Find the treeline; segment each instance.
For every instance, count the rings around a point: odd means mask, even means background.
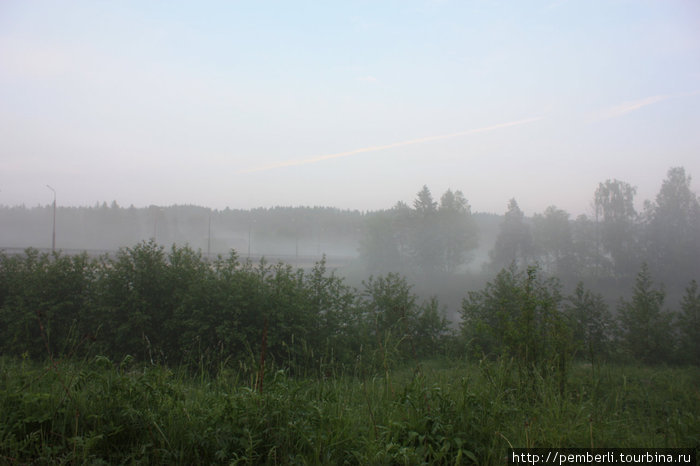
[[[57,206],[56,221],[56,248],[66,250],[114,250],[152,239],[161,244],[187,244],[214,255],[234,249],[243,254],[289,256],[293,255],[318,256],[324,254],[340,256],[353,256],[357,254],[357,245],[362,234],[364,217],[361,212],[325,207],[279,207],[245,210],[228,208],[221,210],[189,205],[134,207],[123,207],[114,202],[86,207],[73,207]],[[23,248],[27,247],[46,248],[51,247],[53,206],[23,207],[0,207],[0,247]]]
[[[370,274],[400,273],[417,282],[436,277],[455,276],[466,272],[482,275],[482,282],[513,262],[522,267],[537,263],[546,273],[555,274],[572,287],[581,279],[593,283],[598,290],[630,286],[642,263],[647,263],[651,272],[676,294],[684,288],[688,278],[700,278],[700,202],[691,188],[691,177],[679,166],[669,170],[655,199],[646,201],[641,212],[636,209],[636,188],[624,181],[614,179],[601,182],[591,196],[592,213],[572,218],[569,213],[553,205],[539,213],[525,215],[514,198],[510,200],[503,216],[473,213],[465,195],[460,191],[447,190],[436,200],[426,185],[420,190],[411,205],[400,201],[392,209],[370,212],[363,212],[321,207],[277,207],[269,209],[238,210],[232,209],[216,210],[195,206],[182,206],[135,208],[103,203],[90,207],[58,207],[56,218],[56,244],[58,249],[113,250],[151,239],[160,244],[188,244],[213,256],[234,249],[242,255],[266,256],[359,257],[359,268]],[[0,207],[0,247],[47,247],[51,246],[52,218],[51,206],[29,208],[22,207]]]
[[[464,299],[459,330],[450,328],[436,297],[420,302],[404,277],[393,273],[368,278],[359,290],[350,287],[320,262],[309,272],[281,264],[241,262],[235,254],[210,261],[189,247],[173,247],[168,251],[151,240],[97,260],[84,255],[41,254],[31,249],[21,256],[0,255],[0,353],[39,359],[97,354],[117,359],[130,355],[144,362],[216,368],[230,364],[264,367],[266,361],[296,371],[324,373],[339,368],[355,370],[378,370],[396,362],[440,355],[513,358],[528,370],[560,372],[575,357],[595,364],[603,360],[700,364],[700,295],[696,281],[691,281],[676,311],[667,310],[664,291],[654,283],[649,267],[641,266],[630,300],[620,300],[615,316],[601,296],[579,285],[571,296],[565,296],[557,279],[547,277],[537,265],[520,269],[513,262],[481,290],[469,293]]]
[[[593,219],[583,215],[570,222],[568,213],[551,205],[544,213],[534,215],[529,225],[514,199],[510,201],[496,244],[491,254],[491,265],[497,270],[512,262],[524,264],[536,261],[548,272],[562,276],[582,278],[608,278],[617,279],[634,277],[642,263],[647,263],[650,270],[666,284],[677,284],[700,276],[700,203],[697,196],[691,189],[691,178],[681,166],[669,170],[654,201],[645,200],[643,212],[635,210],[636,188],[621,180],[608,180],[598,185],[593,197]]]
[[[360,243],[360,255],[369,271],[373,272],[400,271],[407,272],[413,269],[428,274],[439,272],[454,273],[464,264],[472,258],[472,253],[478,246],[478,227],[464,194],[460,191],[447,190],[441,197],[439,203],[434,200],[428,187],[424,186],[418,193],[412,207],[400,201],[390,210],[368,214],[364,236]]]
[[[599,184],[592,198],[593,216],[581,215],[572,220],[569,213],[553,205],[528,219],[514,198],[510,200],[497,230],[479,232],[479,227],[490,226],[484,219],[473,215],[466,199],[460,191],[446,191],[437,203],[426,185],[417,195],[412,207],[400,202],[391,209],[368,215],[365,234],[361,242],[361,255],[370,272],[399,271],[426,275],[464,270],[479,249],[488,248],[490,252],[483,262],[483,271],[490,276],[513,263],[522,268],[536,263],[548,274],[556,275],[573,284],[580,280],[612,282],[613,286],[630,283],[643,263],[666,284],[682,288],[688,279],[700,277],[700,202],[690,186],[691,178],[682,167],[670,168],[654,201],[645,201],[642,213],[635,209],[636,188],[621,180],[607,180]]]

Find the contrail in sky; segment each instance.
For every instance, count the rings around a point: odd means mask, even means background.
[[[601,119],[609,119],[619,117],[656,103],[672,97],[668,95],[657,95],[634,101],[625,102],[607,109],[602,114]]]
[[[236,172],[241,174],[265,171],[279,168],[309,164],[315,163],[331,159],[340,158],[362,153],[378,151],[415,144],[474,134],[487,132],[503,128],[522,125],[541,120],[542,116],[530,118],[479,128],[453,133],[408,140],[384,145],[373,146],[337,153],[318,156],[310,158],[275,163],[263,166],[246,169]]]
[[[668,95],[669,94],[652,96],[634,101],[628,101],[609,108],[602,112],[599,119],[609,119],[619,117],[638,110],[647,106],[655,104],[666,100],[687,97],[691,97],[699,95],[700,91],[696,90],[694,91]]]

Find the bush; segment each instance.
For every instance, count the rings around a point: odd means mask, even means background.
[[[470,293],[463,302],[461,328],[465,339],[473,354],[483,354],[491,358],[505,357],[514,358],[522,372],[530,375],[558,373],[562,376],[566,373],[567,364],[572,352],[570,332],[561,309],[562,299],[558,282],[554,279],[542,279],[538,267],[530,267],[525,271],[518,271],[513,265],[499,273],[494,281],[487,284],[484,290]]]

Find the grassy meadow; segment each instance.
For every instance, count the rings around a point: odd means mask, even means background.
[[[128,358],[117,362],[101,356],[83,360],[53,360],[43,364],[20,358],[0,359],[0,464],[468,464],[505,465],[508,447],[697,447],[700,440],[700,369],[609,365],[598,367],[575,364],[564,381],[521,371],[508,360],[489,361],[433,360],[375,373],[337,373],[320,376],[291,375],[269,363],[265,373],[240,365],[235,369],[223,366],[215,373],[138,363]]]

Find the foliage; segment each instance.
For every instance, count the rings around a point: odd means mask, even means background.
[[[379,350],[382,366],[386,367],[390,361],[386,359],[404,359],[437,354],[441,348],[441,338],[447,334],[448,324],[436,298],[432,298],[422,305],[418,304],[417,298],[405,278],[396,274],[390,273],[385,276],[371,277],[364,283],[363,309],[371,326],[367,332],[375,342],[375,347]]]
[[[235,252],[211,261],[188,246],[165,249],[151,240],[94,261],[86,255],[41,254],[31,249],[19,256],[0,255],[0,412],[0,462],[43,464],[279,464],[502,464],[508,446],[658,446],[687,447],[696,445],[700,427],[697,367],[674,368],[608,365],[603,356],[616,354],[609,346],[613,325],[603,299],[580,285],[569,299],[562,298],[558,281],[535,266],[520,271],[514,263],[463,301],[461,340],[452,335],[437,297],[421,302],[406,278],[393,273],[370,277],[359,291],[351,288],[321,261],[308,271],[280,264],[241,262]],[[671,362],[671,316],[662,310],[665,292],[654,287],[648,267],[641,268],[631,301],[622,300],[619,309],[620,338],[633,363]],[[698,285],[692,281],[681,304],[677,330],[682,362],[697,364]],[[459,341],[479,357],[468,362],[455,358],[436,363],[428,358],[456,352],[447,346]],[[595,367],[581,366],[570,358],[575,349],[588,354]]]
[[[612,259],[616,273],[624,275],[637,266],[636,253],[639,239],[638,230],[638,215],[634,207],[634,197],[636,193],[636,188],[621,180],[606,180],[606,182],[600,183],[595,193],[594,202],[596,222],[600,222],[600,239],[603,246]]]
[[[575,261],[573,253],[573,243],[571,227],[568,213],[553,206],[549,206],[542,215],[536,214],[533,218],[533,230],[534,246],[543,269],[551,274],[571,276],[575,274]]]
[[[36,249],[28,249],[23,257],[0,255],[0,293],[0,352],[4,354],[27,354],[32,357],[51,355],[66,355],[73,347],[87,338],[92,338],[97,324],[93,316],[85,316],[83,310],[93,305],[96,265],[87,255],[65,256],[58,253],[41,255]]]
[[[458,361],[426,362],[420,372],[408,367],[371,379],[346,376],[296,378],[272,367],[264,393],[258,392],[238,372],[223,370],[213,376],[192,376],[186,371],[137,364],[129,358],[114,362],[101,355],[81,361],[64,361],[43,365],[17,359],[0,358],[0,462],[11,464],[454,464],[501,465],[509,447],[695,447],[700,429],[700,400],[695,395],[700,378],[698,368],[654,369],[604,365],[595,371],[576,366],[563,394],[553,380],[537,380],[535,397],[516,389],[517,372],[507,360],[468,364]]]
[[[669,360],[673,350],[673,338],[671,324],[671,314],[662,310],[665,294],[662,289],[654,289],[652,279],[647,265],[643,264],[637,276],[633,295],[630,301],[622,299],[618,307],[619,318],[621,330],[621,342],[628,355],[645,363],[656,363]]]
[[[508,209],[505,214],[494,248],[490,253],[491,263],[491,269],[498,270],[513,263],[520,267],[524,267],[532,256],[533,241],[529,225],[524,222],[524,214],[520,209],[515,199],[511,199],[508,204]]]
[[[413,209],[411,213],[412,219],[412,225],[410,237],[410,249],[412,264],[419,269],[428,274],[436,272],[443,265],[442,248],[438,220],[438,204],[434,201],[431,193],[427,186],[423,186],[422,190],[418,192],[413,204]]]
[[[648,259],[655,267],[654,271],[672,281],[685,280],[689,277],[698,277],[700,273],[700,217],[700,201],[690,187],[691,178],[682,167],[670,168],[654,203],[646,204],[646,226],[645,235]]]
[[[600,238],[600,224],[596,219],[592,220],[585,215],[580,215],[572,224],[572,251],[574,258],[574,263],[577,269],[576,274],[579,279],[592,278],[596,279],[613,276],[613,264],[611,259],[603,250]]]
[[[472,216],[470,207],[462,192],[447,190],[441,197],[439,205],[434,199],[428,187],[424,186],[416,195],[412,208],[402,202],[397,203],[395,207],[390,210],[369,215],[366,222],[365,235],[360,244],[360,254],[368,270],[372,272],[393,272],[413,270],[428,274],[439,272],[453,274],[472,257],[468,254],[478,246],[478,228]]]
[[[441,197],[438,213],[438,220],[440,228],[440,236],[444,267],[446,273],[455,273],[459,267],[471,260],[470,254],[478,245],[478,228],[474,219],[471,214],[471,208],[461,191],[452,192],[449,188]]]
[[[370,279],[363,299],[339,277],[327,269],[324,258],[308,271],[283,264],[240,262],[236,253],[209,262],[199,251],[174,245],[169,251],[151,240],[94,261],[86,255],[71,256],[40,254],[31,248],[22,256],[0,255],[0,348],[4,354],[26,355],[38,359],[49,356],[100,354],[117,359],[127,354],[152,364],[207,366],[211,371],[232,360],[254,369],[265,358],[282,364],[296,373],[321,373],[356,364],[357,354],[401,347],[401,358],[413,354],[430,355],[445,348],[437,341],[446,331],[447,324],[436,300],[421,305],[405,279],[395,274]]]
[[[440,354],[444,354],[449,348],[448,338],[451,334],[448,320],[445,315],[445,310],[441,308],[438,299],[434,296],[420,305],[413,327],[412,341],[414,356],[422,358],[434,356]]]
[[[526,272],[518,271],[513,263],[510,268],[502,270],[493,282],[488,283],[483,291],[470,293],[463,303],[462,314],[462,331],[470,346],[476,351],[494,357],[514,358],[520,369],[530,377],[534,374],[545,376],[554,372],[564,378],[571,351],[569,330],[561,311],[561,298],[558,281],[550,279],[542,279],[539,267],[529,267]]]
[[[683,298],[681,304],[677,322],[679,337],[679,354],[681,359],[685,362],[700,366],[700,293],[698,289],[698,284],[694,279],[686,289],[686,293]]]
[[[108,345],[108,354],[133,354],[145,359],[153,359],[164,355],[163,343],[167,341],[170,335],[163,331],[171,317],[174,301],[175,284],[168,282],[166,275],[168,266],[164,249],[152,240],[119,251],[114,259],[103,258],[103,272],[99,290],[100,304],[99,314],[104,330],[103,339]]]
[[[152,240],[95,260],[82,255],[41,254],[31,248],[21,255],[0,254],[0,349],[3,354],[34,358],[101,355],[117,360],[129,354],[140,361],[216,372],[223,364],[244,367],[251,374],[261,374],[265,360],[286,368],[293,374],[325,374],[340,370],[383,371],[401,361],[446,354],[462,354],[466,345],[451,331],[446,317],[447,309],[433,296],[421,302],[406,277],[393,273],[369,277],[361,291],[351,288],[321,260],[310,271],[280,264],[241,262],[235,252],[211,261],[188,246],[173,246],[167,251]],[[535,266],[521,272],[514,264],[500,272],[483,290],[470,292],[462,307],[462,334],[471,349],[494,357],[511,356],[526,373],[565,374],[572,349],[591,360],[617,356],[610,344],[613,325],[601,297],[580,287],[565,303],[557,280],[544,278],[543,271]],[[619,304],[620,338],[628,357],[648,362],[694,361],[694,295],[691,290],[682,304],[679,356],[671,351],[674,335],[669,314],[660,310],[665,293],[653,289],[647,268],[639,277],[633,300]]]
[[[373,273],[397,272],[408,268],[409,262],[408,236],[410,229],[410,208],[402,203],[398,203],[395,207],[387,211],[369,214],[365,222],[365,233],[359,244],[359,251],[366,268]]]
[[[611,355],[612,350],[613,338],[615,331],[614,321],[607,305],[601,295],[592,292],[584,288],[583,282],[579,282],[573,294],[567,298],[565,312],[572,330],[572,336],[578,349],[592,366]]]

